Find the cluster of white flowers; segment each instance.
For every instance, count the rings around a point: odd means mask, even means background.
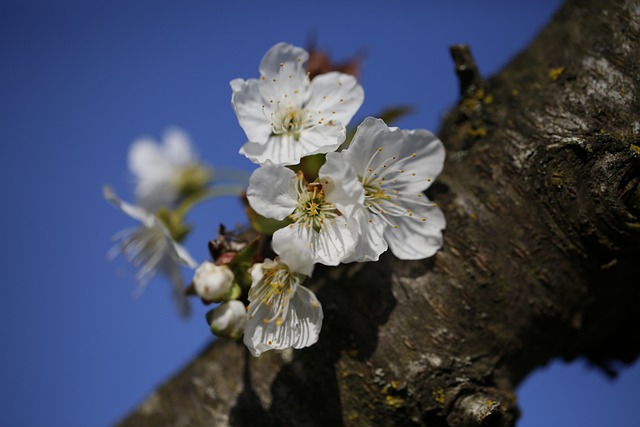
[[[431,133],[425,130],[406,131],[388,127],[381,119],[367,118],[358,127],[348,149],[336,152],[345,140],[345,127],[363,103],[364,91],[353,76],[337,72],[322,74],[310,80],[303,66],[309,55],[301,48],[281,43],[270,48],[260,64],[260,79],[232,80],[232,105],[249,141],[240,152],[260,166],[250,177],[247,198],[252,208],[262,216],[279,220],[289,218],[292,222],[273,234],[272,246],[279,258],[255,266],[252,270],[253,282],[249,293],[250,307],[244,342],[255,356],[266,350],[308,346],[317,340],[322,320],[322,308],[312,292],[299,284],[310,274],[314,262],[334,266],[340,263],[374,261],[388,248],[400,259],[418,259],[432,256],[441,246],[445,219],[442,211],[422,193],[441,171],[445,155],[442,143]],[[319,171],[317,180],[308,183],[300,170],[297,174],[288,166],[298,164],[304,156],[326,152],[326,161]]]
[[[302,284],[312,273],[316,263],[332,266],[342,263],[376,261],[388,248],[400,259],[420,259],[432,256],[442,245],[442,232],[446,224],[443,212],[423,194],[441,171],[445,154],[442,143],[430,131],[390,128],[380,119],[368,117],[359,125],[350,141],[346,140],[346,127],[364,102],[364,91],[354,76],[338,72],[321,74],[311,79],[305,65],[310,56],[304,49],[280,42],[267,51],[259,66],[260,78],[231,80],[231,103],[248,140],[239,152],[259,166],[250,177],[246,197],[253,212],[280,226],[273,234],[271,244],[276,259],[265,259],[248,246],[243,250],[231,250],[224,259],[212,254],[216,261],[202,263],[195,272],[190,289],[206,303],[221,303],[206,315],[211,329],[217,335],[236,339],[244,335],[244,343],[255,357],[270,349],[302,348],[318,341],[323,319],[322,306],[312,291]],[[178,268],[182,264],[194,268],[196,264],[178,243],[183,235],[182,217],[186,209],[181,205],[174,211],[163,209],[188,194],[198,194],[211,178],[210,170],[202,166],[191,150],[188,139],[178,129],[167,132],[162,148],[148,139],[136,140],[130,151],[130,169],[137,178],[136,193],[141,207],[123,203],[108,189],[105,197],[141,223],[140,227],[121,233],[119,249],[136,265],[142,265],[137,277],[144,283],[158,271],[166,272],[176,285],[177,293],[185,295]],[[307,180],[303,165],[305,157],[321,155],[323,164],[312,175],[318,178]]]

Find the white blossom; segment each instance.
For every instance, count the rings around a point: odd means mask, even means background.
[[[245,305],[240,301],[236,300],[232,300],[223,303],[211,311],[207,318],[210,324],[210,328],[213,333],[218,336],[234,339],[238,339],[243,334],[248,318]]]
[[[244,342],[254,357],[264,352],[272,349],[301,348],[314,344],[318,339],[322,324],[323,314],[321,305],[312,291],[301,285],[306,273],[310,274],[313,268],[310,254],[306,248],[292,243],[286,251],[293,264],[287,265],[278,257],[274,260],[267,259],[262,263],[254,264],[250,270],[252,283],[249,293],[248,319],[244,334]]]
[[[194,288],[198,296],[208,301],[219,301],[224,295],[230,291],[234,283],[234,275],[230,268],[226,265],[217,265],[211,262],[205,261],[196,269],[193,279]]]
[[[135,278],[139,284],[139,292],[159,272],[167,276],[173,284],[173,296],[177,307],[181,314],[188,314],[189,307],[184,292],[184,285],[180,272],[180,266],[197,267],[196,263],[184,247],[177,243],[170,235],[167,229],[154,214],[139,206],[132,205],[119,199],[108,186],[103,191],[105,199],[113,204],[126,214],[140,223],[139,225],[123,230],[113,237],[117,242],[110,252],[110,258],[121,252],[124,257],[138,269]]]
[[[249,141],[239,151],[255,163],[262,164],[269,160],[276,164],[292,165],[298,163],[303,156],[335,150],[345,139],[345,127],[364,101],[364,91],[353,76],[337,72],[322,74],[310,80],[304,66],[309,56],[304,49],[284,43],[278,43],[267,52],[260,63],[260,79],[236,79],[231,81],[232,103],[238,119]]]
[[[444,214],[435,203],[427,199],[423,192],[441,172],[445,155],[444,147],[439,139],[429,131],[420,129],[408,131],[388,127],[382,120],[369,117],[359,125],[349,147],[339,153],[328,153],[326,165],[343,165],[345,160],[357,176],[365,195],[359,210],[353,216],[358,225],[358,240],[352,257],[345,261],[363,261],[376,260],[388,247],[399,259],[420,259],[432,256],[442,245],[442,231],[446,225]]]
[[[335,163],[331,165],[324,165],[319,172],[319,182],[307,183],[302,174],[297,174],[285,167],[268,162],[251,175],[247,192],[247,197],[252,208],[261,215],[279,220],[290,217],[294,222],[274,232],[272,243],[274,251],[282,257],[285,263],[290,263],[285,253],[292,242],[302,243],[310,250],[314,262],[329,265],[337,265],[344,259],[351,256],[355,246],[354,225],[349,219],[355,208],[364,204],[364,191],[356,176],[346,164],[340,166]]]
[[[185,186],[194,185],[193,180],[204,185],[210,176],[210,171],[200,163],[187,134],[178,128],[170,128],[164,134],[162,144],[158,144],[155,140],[145,137],[135,140],[130,146],[128,158],[129,169],[136,179],[135,193],[139,204],[149,211],[154,211],[161,207],[170,205],[176,202]]]

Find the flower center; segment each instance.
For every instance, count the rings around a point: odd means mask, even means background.
[[[270,309],[271,317],[265,317],[262,323],[267,323],[275,321],[277,326],[281,325],[286,317],[289,301],[302,279],[301,275],[290,272],[288,268],[280,263],[276,260],[271,266],[263,265],[263,276],[258,285],[250,290],[249,297],[251,304],[249,308],[249,315],[251,319],[256,312],[258,305],[264,305]]]
[[[273,113],[273,119],[271,124],[273,135],[287,135],[292,137],[296,140],[298,140],[302,132],[306,129],[313,127],[313,124],[311,114],[295,108],[286,108]]]
[[[316,182],[307,184],[300,172],[297,177],[298,181],[296,190],[298,194],[298,203],[294,211],[290,216],[296,223],[300,223],[307,227],[312,227],[315,231],[319,232],[325,220],[334,218],[338,216],[334,205],[326,201],[324,191],[321,184]]]

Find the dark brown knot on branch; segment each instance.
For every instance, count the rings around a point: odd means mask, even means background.
[[[484,80],[480,74],[470,49],[468,45],[464,44],[460,44],[458,45],[453,45],[449,47],[450,53],[454,61],[456,73],[460,84],[460,96],[465,97],[474,92],[485,85]]]

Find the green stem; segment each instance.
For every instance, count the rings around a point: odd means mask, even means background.
[[[174,211],[176,215],[181,221],[187,213],[197,204],[208,199],[221,196],[237,196],[241,194],[245,191],[246,187],[247,186],[235,184],[231,184],[227,185],[220,185],[202,190],[194,193],[183,199],[178,208]]]

